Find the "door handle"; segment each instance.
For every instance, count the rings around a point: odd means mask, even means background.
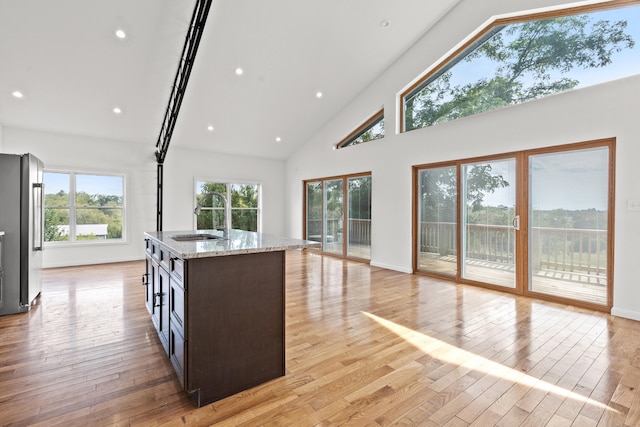
[[[520,230],[520,217],[521,216],[517,215],[513,218],[512,224],[515,230],[518,231]]]

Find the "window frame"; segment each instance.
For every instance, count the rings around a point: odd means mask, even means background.
[[[339,149],[352,146],[358,145],[362,143],[369,142],[385,138],[384,137],[384,132],[382,136],[366,141],[359,143],[354,143],[354,141],[379,123],[384,121],[384,107],[383,107],[366,120],[359,126],[336,145],[336,149]]]
[[[495,31],[503,26],[534,21],[609,10],[640,5],[640,0],[612,0],[608,2],[586,5],[572,6],[554,10],[532,12],[506,17],[494,17],[492,21],[481,27],[461,42],[443,57],[439,59],[432,65],[418,78],[398,94],[398,107],[399,134],[423,128],[407,130],[405,118],[405,99],[413,95],[431,80],[436,78],[461,59],[463,54],[468,50],[473,49],[475,45],[481,43]]]
[[[224,184],[226,187],[227,202],[224,209],[225,220],[230,217],[229,225],[233,226],[232,220],[233,220],[232,214],[234,210],[237,211],[256,211],[257,215],[256,223],[257,233],[261,232],[262,228],[262,183],[258,181],[244,180],[212,179],[204,178],[195,178],[194,181],[193,206],[197,206],[198,202],[197,197],[199,193],[198,183],[217,184]],[[231,191],[233,185],[252,185],[257,186],[258,203],[256,208],[233,208],[232,205]],[[198,219],[197,215],[194,215],[194,222],[193,229],[198,231]],[[201,210],[223,210],[218,207],[218,208],[203,206]]]
[[[66,174],[69,178],[69,205],[63,206],[47,207],[46,202],[46,182],[45,185],[45,201],[43,209],[68,209],[69,213],[69,239],[62,241],[44,241],[45,247],[55,247],[85,245],[102,245],[127,243],[127,233],[127,174],[122,172],[111,172],[84,170],[78,170],[59,168],[45,168],[44,173]],[[121,178],[122,184],[122,202],[121,206],[95,207],[89,206],[77,206],[77,175],[116,177]],[[76,240],[77,212],[82,209],[120,209],[122,222],[122,237],[110,239],[80,240]]]

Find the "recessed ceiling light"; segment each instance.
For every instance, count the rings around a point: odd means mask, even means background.
[[[235,74],[239,76],[243,74],[244,72],[242,68],[239,67],[235,69]]]
[[[124,30],[120,29],[117,29],[115,32],[116,37],[122,39],[126,38],[126,34]]]
[[[279,136],[275,138],[276,143],[277,142],[281,142],[282,141],[281,136],[280,138]]]
[[[318,98],[322,98],[323,97],[323,93],[319,91],[316,93],[316,97]]]
[[[207,128],[208,131],[211,132],[214,130],[214,126],[212,125],[208,125]]]
[[[380,23],[380,27],[384,29],[385,28],[389,27],[390,23],[390,21],[386,19],[383,19]]]
[[[14,97],[20,99],[24,98],[24,94],[20,91],[16,90],[17,91],[13,91],[12,94]]]
[[[114,107],[112,111],[116,114],[118,115],[122,113],[122,112],[121,108],[117,107]]]

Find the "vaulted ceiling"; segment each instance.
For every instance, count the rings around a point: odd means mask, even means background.
[[[218,0],[213,3],[170,146],[279,159],[285,159],[369,84],[460,0]],[[1,0],[0,5],[0,125],[147,144],[154,151],[195,2],[191,0]],[[127,34],[123,39],[114,34],[119,28]],[[22,99],[13,95],[14,91],[22,92]]]

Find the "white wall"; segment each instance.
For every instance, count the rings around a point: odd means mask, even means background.
[[[117,243],[55,246],[45,246],[44,257],[44,267],[52,267],[136,260],[144,258],[143,231],[155,229],[155,163],[153,157],[153,146],[69,135],[14,128],[5,126],[3,152],[17,154],[32,153],[42,160],[46,169],[53,169],[124,174],[126,182],[125,194],[126,200],[125,241]]]
[[[137,260],[144,258],[144,232],[156,230],[156,164],[153,144],[139,144],[14,128],[4,126],[2,152],[15,154],[32,153],[44,162],[45,168],[81,171],[126,174],[126,236],[124,242],[117,243],[56,246],[45,246],[44,267],[52,267]],[[214,153],[183,150],[172,146],[168,152],[164,168],[164,212],[163,229],[168,231],[173,229],[185,230],[193,228],[193,209],[195,205],[193,191],[194,177],[247,180],[260,182],[263,187],[263,232],[277,234],[284,233],[284,162],[236,156],[218,155]]]
[[[216,181],[256,182],[261,184],[262,194],[262,225],[261,232],[280,235],[285,232],[284,211],[285,202],[283,193],[285,172],[285,165],[284,161],[257,158],[204,152],[170,147],[164,166],[164,184],[165,188],[164,203],[165,208],[163,224],[163,230],[186,230],[195,228],[195,216],[193,212],[196,205],[194,191],[194,179]]]
[[[541,100],[402,134],[396,134],[397,96],[416,77],[492,16],[510,12],[509,8],[533,9],[561,2],[533,0],[515,2],[465,0],[342,111],[287,161],[286,189],[287,195],[287,234],[302,238],[302,180],[372,170],[372,265],[384,267],[406,272],[411,272],[411,166],[415,165],[612,137],[617,137],[615,261],[614,272],[614,314],[640,320],[640,289],[636,284],[637,239],[640,234],[640,212],[626,210],[627,200],[640,200],[640,170],[635,163],[640,159],[640,124],[637,100],[640,93],[640,76],[557,95]],[[332,147],[381,105],[385,106],[385,139],[335,151]]]

